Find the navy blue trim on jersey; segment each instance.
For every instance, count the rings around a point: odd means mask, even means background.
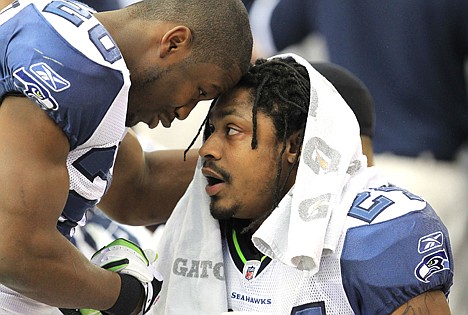
[[[71,241],[72,239],[71,231],[75,229],[78,224],[69,220],[65,220],[67,221],[59,221],[56,226],[58,231],[63,235],[69,240]]]
[[[96,235],[88,233],[90,232],[92,227],[98,227],[103,229],[105,234],[113,239],[124,238],[140,246],[141,244],[137,237],[130,231],[124,226],[118,224],[112,220],[107,217],[101,210],[95,208],[87,213],[86,227],[81,230],[83,234],[84,241],[92,248],[96,251],[100,249],[98,246],[98,241],[95,239]],[[88,226],[90,228],[88,231]]]
[[[65,218],[74,222],[77,222],[81,220],[86,212],[93,209],[97,203],[97,200],[88,200],[73,190],[70,190],[68,196],[67,201],[64,207],[64,210],[62,214]]]
[[[62,213],[62,217],[67,220],[63,222],[59,221],[57,224],[57,229],[66,237],[70,240],[74,234],[72,231],[78,224],[77,222],[81,221],[86,212],[93,209],[97,203],[97,200],[88,200],[74,191],[70,189],[67,200]]]
[[[113,147],[96,148],[92,148],[86,153],[79,157],[72,165],[91,182],[92,182],[98,177],[105,181],[111,182],[111,175],[109,170],[112,166],[114,162],[114,156],[117,150],[117,146],[111,146]]]
[[[346,236],[341,258],[342,280],[349,301],[355,314],[389,314],[397,308],[411,299],[427,291],[440,289],[447,295],[453,280],[453,260],[447,230],[431,207],[428,205],[422,210],[411,212],[394,219],[374,224],[355,227],[349,229]]]
[[[325,303],[322,301],[318,302],[315,302],[293,307],[292,311],[291,311],[290,315],[326,315],[326,312]]]
[[[237,219],[231,219],[229,220],[224,220],[220,222],[222,237],[226,239],[231,258],[239,271],[243,273],[244,266],[245,264],[237,252],[232,235],[232,231],[235,230],[239,247],[246,260],[256,260],[261,262],[261,263],[256,274],[258,275],[268,266],[271,261],[271,257],[264,257],[265,255],[258,250],[254,245],[251,239],[253,234],[249,232],[245,233],[242,233],[245,228],[251,223],[251,220]]]
[[[44,18],[33,5],[29,5],[1,26],[0,39],[0,100],[6,95],[19,91],[41,106],[65,133],[69,141],[71,150],[87,141],[95,131],[115,99],[124,84],[124,78],[121,71],[115,70],[96,63],[84,55],[64,39]],[[115,47],[108,51],[106,56],[114,61],[122,58],[119,49]],[[106,32],[99,23],[98,32],[89,35],[104,36]],[[95,39],[90,38],[90,42],[95,45]]]

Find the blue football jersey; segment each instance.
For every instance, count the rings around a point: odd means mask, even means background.
[[[0,13],[0,100],[10,94],[22,94],[40,106],[63,131],[69,140],[70,148],[67,164],[70,179],[69,196],[57,226],[64,235],[70,238],[76,225],[85,221],[86,210],[94,207],[109,186],[118,146],[126,132],[125,121],[130,83],[129,72],[119,49],[105,28],[93,15],[94,11],[84,4],[75,1],[21,0],[14,2]]]

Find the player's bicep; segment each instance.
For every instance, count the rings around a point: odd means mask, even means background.
[[[0,223],[3,234],[10,230],[10,233],[26,232],[32,228],[37,231],[43,228],[48,229],[56,224],[67,198],[69,185],[66,164],[66,159],[69,147],[67,138],[61,130],[47,115],[40,107],[24,97],[6,97],[0,107],[0,176],[2,183],[0,187]]]
[[[404,304],[399,307],[398,309],[391,313],[391,315],[415,314],[422,315],[436,314],[439,315],[450,315],[451,313],[447,301],[443,292],[439,290],[435,291],[429,291],[419,295],[413,298]]]

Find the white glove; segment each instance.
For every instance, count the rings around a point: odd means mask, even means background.
[[[140,281],[145,291],[145,302],[143,306],[141,314],[146,314],[154,304],[162,286],[162,276],[153,269],[152,264],[157,258],[157,254],[150,250],[143,251],[140,247],[131,241],[120,238],[115,240],[106,246],[97,251],[91,258],[91,262],[105,269],[122,274],[127,274],[134,277]]]
[[[156,255],[148,250],[148,254],[152,260],[150,261],[143,250],[137,245],[130,241],[125,239],[119,238],[97,251],[91,258],[91,262],[105,269],[116,272],[133,276],[142,282],[151,282],[154,276],[150,266],[156,259]]]
[[[145,302],[139,314],[146,314],[154,304],[162,286],[162,276],[152,268],[152,263],[157,259],[157,255],[154,251],[148,250],[143,251],[139,246],[130,241],[123,239],[117,239],[102,248],[91,257],[91,262],[105,269],[122,274],[126,274],[135,278],[140,282],[144,289],[145,298]],[[89,309],[59,309],[63,314],[70,315],[102,315],[101,311]]]

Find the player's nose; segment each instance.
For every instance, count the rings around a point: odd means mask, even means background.
[[[183,106],[179,107],[175,110],[177,120],[183,120],[187,118],[195,106],[197,105],[198,101],[193,101]]]

